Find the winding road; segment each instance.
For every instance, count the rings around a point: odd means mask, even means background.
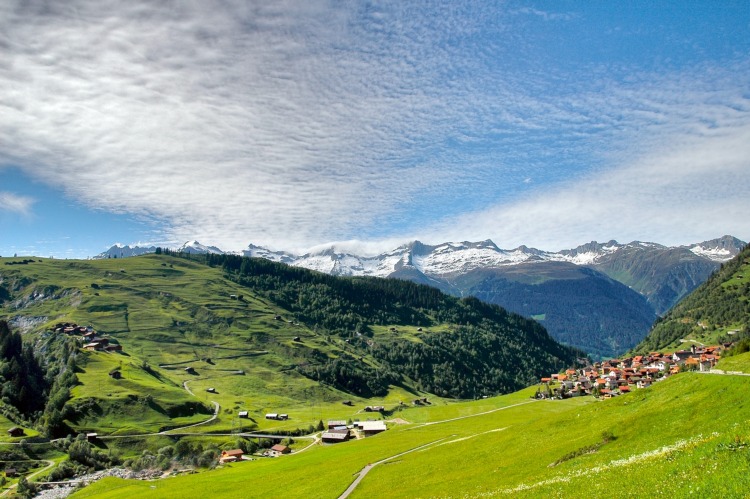
[[[26,479],[29,481],[40,474],[52,468],[56,463],[51,460],[41,460],[46,462],[47,466],[27,476]],[[17,484],[13,484],[7,489],[1,493],[0,492],[0,497],[7,496],[12,490],[17,488]]]

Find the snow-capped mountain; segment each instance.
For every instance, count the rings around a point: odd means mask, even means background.
[[[709,259],[713,261],[723,263],[729,260],[738,254],[744,245],[743,242],[731,236],[724,236],[721,238],[712,240],[690,246],[689,250],[695,254]]]
[[[153,253],[157,250],[155,246],[145,247],[124,245],[117,243],[112,246],[107,250],[92,258],[98,259],[117,258],[122,258],[136,256],[149,253]]]
[[[595,267],[619,258],[651,255],[673,251],[689,251],[699,258],[721,263],[730,259],[737,254],[744,243],[730,236],[725,237],[685,247],[669,247],[654,243],[636,241],[624,245],[612,240],[601,244],[594,241],[570,250],[548,252],[524,246],[509,250],[501,249],[491,240],[479,242],[450,242],[437,245],[427,245],[416,241],[376,256],[367,257],[338,251],[333,247],[297,256],[284,252],[274,252],[251,244],[242,254],[246,256],[260,257],[335,275],[387,277],[408,266],[429,276],[445,276],[465,273],[482,268],[499,268],[545,261],[564,262]]]
[[[130,246],[117,243],[105,251],[93,257],[93,259],[122,258],[142,255],[156,252],[157,246],[151,246],[146,247],[140,246]],[[207,246],[203,245],[197,241],[189,241],[176,248],[169,248],[175,251],[180,252],[194,254],[205,254],[209,253],[220,254],[225,252],[214,246]]]
[[[189,241],[180,246],[176,251],[184,253],[195,254],[224,254],[224,252],[218,248],[214,246],[207,246],[202,244],[197,241],[193,240],[194,241]]]

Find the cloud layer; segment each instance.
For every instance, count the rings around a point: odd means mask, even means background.
[[[4,211],[22,215],[23,216],[31,216],[31,209],[35,201],[33,198],[16,194],[11,192],[6,192],[0,191],[0,211]]]
[[[93,207],[155,219],[163,223],[165,240],[193,240],[237,250],[251,242],[292,250],[334,240],[487,239],[553,246],[594,238],[681,239],[730,232],[747,238],[750,226],[739,214],[750,180],[749,57],[741,51],[655,70],[626,61],[621,66],[592,59],[580,66],[543,59],[546,41],[535,24],[566,26],[582,16],[578,13],[511,10],[489,3],[404,5],[401,1],[370,6],[319,2],[154,3],[150,2],[16,2],[0,5],[0,114],[0,165],[11,165]]]

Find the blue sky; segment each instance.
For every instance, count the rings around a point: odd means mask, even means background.
[[[525,244],[547,250],[566,249],[591,240],[644,240],[683,245],[729,234],[748,240],[747,193],[750,188],[750,8],[746,2],[401,2],[62,2],[8,1],[0,9],[0,254],[83,257],[99,253],[114,243],[177,245],[193,239],[228,250],[241,250],[251,243],[294,252],[333,241],[379,251],[416,238],[429,243],[492,239],[503,249]]]

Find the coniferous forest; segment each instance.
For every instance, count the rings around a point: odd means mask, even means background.
[[[189,257],[223,269],[230,278],[293,313],[295,318],[318,331],[348,339],[351,345],[369,353],[383,365],[378,370],[352,356],[343,356],[333,359],[320,354],[298,369],[304,375],[362,396],[382,395],[390,384],[397,384],[404,376],[413,380],[419,389],[447,397],[470,398],[484,394],[510,392],[532,383],[539,375],[573,365],[584,352],[556,343],[539,323],[473,298],[455,298],[430,287],[394,279],[337,277],[260,259],[228,255],[209,254]],[[373,340],[372,326],[407,325],[422,327],[419,343],[398,338]],[[430,327],[451,323],[450,332],[430,333]]]

